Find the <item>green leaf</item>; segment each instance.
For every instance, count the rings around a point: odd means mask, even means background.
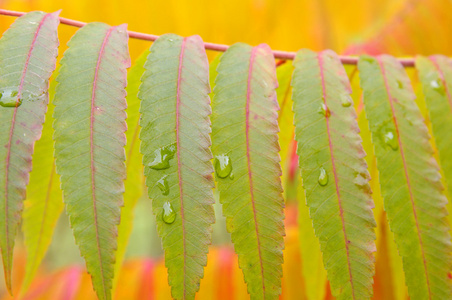
[[[451,245],[448,230],[446,205],[447,201],[443,194],[438,169],[429,140],[428,131],[421,114],[415,103],[415,96],[405,70],[397,60],[387,55],[383,55],[375,58],[366,56],[360,57],[359,64],[361,83],[364,93],[364,102],[377,160],[381,190],[390,227],[394,234],[399,253],[402,258],[409,294],[412,299],[448,299],[452,292],[448,273],[451,269]]]
[[[142,101],[141,110],[142,115],[141,148],[149,196],[152,200],[153,211],[157,219],[157,229],[162,240],[169,282],[174,299],[194,299],[204,272],[203,268],[207,263],[208,246],[211,242],[212,225],[215,221],[213,207],[213,183],[209,134],[211,131],[209,118],[210,112],[208,62],[203,43],[199,35],[185,38],[171,34],[167,34],[160,37],[151,47],[140,88],[139,97]]]
[[[422,85],[428,109],[436,146],[439,153],[439,158],[446,182],[449,196],[449,200],[452,200],[452,106],[452,60],[447,57],[440,55],[435,55],[428,58],[420,56],[416,57],[416,65]],[[451,220],[452,210],[449,209],[449,220]],[[449,207],[452,209],[451,201],[449,201]]]
[[[212,151],[215,157],[214,161],[220,199],[227,222],[227,228],[239,258],[239,266],[242,270],[252,299],[277,299],[281,291],[283,235],[284,237],[283,210],[284,205],[282,194],[278,138],[278,106],[275,89],[277,84],[274,58],[270,48],[265,43],[254,48],[241,42],[230,47],[222,56],[217,69],[218,73],[214,90],[212,122]]]
[[[363,147],[366,154],[366,160],[371,179],[370,184],[372,192],[372,196],[375,206],[373,210],[374,215],[377,222],[376,235],[376,239],[377,251],[375,255],[375,272],[374,293],[373,298],[376,299],[383,297],[395,300],[406,300],[408,293],[405,283],[405,278],[402,263],[402,259],[398,254],[396,245],[394,241],[394,234],[390,230],[385,211],[381,193],[375,154],[371,138],[371,134],[361,98],[360,98],[360,111],[358,114],[358,124]],[[359,77],[357,73],[358,86],[354,88],[359,89]],[[388,295],[384,292],[390,292]]]
[[[211,91],[210,96],[212,99],[214,95],[213,90],[215,82],[215,80],[218,74],[217,72],[217,68],[221,58],[222,54],[223,53],[220,53],[210,62],[209,67],[209,80]]]
[[[31,169],[31,159],[35,141],[40,138],[48,101],[48,81],[55,68],[58,44],[57,29],[59,22],[59,11],[54,13],[33,12],[18,18],[4,34],[0,41],[0,123],[2,127],[0,134],[0,245],[2,254],[6,285],[11,294],[11,279],[12,261],[15,238],[20,220],[25,191]]]
[[[306,199],[315,232],[320,242],[320,247],[323,254],[323,260],[331,286],[333,295],[339,299],[370,299],[372,295],[372,288],[374,269],[375,234],[373,229],[376,225],[372,212],[373,205],[369,183],[369,175],[356,119],[356,115],[350,95],[351,91],[349,80],[337,55],[329,50],[317,53],[309,50],[299,50],[294,61],[295,70],[292,81],[296,134],[303,183],[306,193]]]
[[[290,169],[291,160],[288,155],[292,152],[294,136],[294,118],[292,108],[292,101],[291,96],[292,94],[291,81],[293,70],[293,66],[289,62],[277,67],[277,77],[279,85],[276,91],[280,110],[278,114],[278,123],[280,130],[278,135],[279,139],[281,163],[282,169],[282,181],[284,187],[289,175],[290,178]]]
[[[69,48],[62,59],[55,100],[54,126],[55,151],[57,172],[61,175],[62,189],[64,193],[64,199],[76,242],[85,261],[99,299],[111,299],[112,280],[114,273],[115,252],[117,245],[117,229],[120,219],[120,208],[123,204],[124,182],[126,175],[124,146],[126,142],[125,136],[126,126],[125,102],[126,70],[130,65],[127,42],[128,38],[125,25],[113,27],[100,23],[91,23],[79,30],[68,43]]]
[[[27,188],[27,195],[23,217],[23,225],[24,239],[27,255],[25,277],[20,292],[25,293],[30,285],[51,242],[54,230],[64,206],[60,186],[60,180],[55,170],[55,165],[53,153],[54,147],[53,135],[54,131],[52,126],[54,106],[49,104],[45,119],[41,139],[35,143],[35,150],[33,156],[33,169],[30,175],[30,182]],[[52,79],[49,90],[49,98],[53,99],[55,92],[56,81]],[[58,71],[54,72],[53,79]]]
[[[126,151],[126,161],[127,177],[125,181],[124,206],[121,209],[121,221],[118,227],[118,242],[116,256],[114,287],[116,286],[119,274],[126,251],[134,220],[134,210],[139,199],[142,195],[144,191],[144,178],[142,162],[142,156],[139,150],[140,143],[139,138],[140,131],[139,120],[140,115],[139,111],[140,103],[138,96],[139,87],[141,82],[140,79],[145,70],[144,65],[149,52],[145,51],[137,60],[134,65],[129,71],[127,79],[128,84],[126,89],[127,93],[127,129],[126,136],[127,140]]]
[[[328,283],[327,278],[327,274],[323,264],[319,241],[315,234],[309,214],[309,209],[306,204],[306,195],[301,183],[301,175],[297,172],[294,179],[297,185],[298,213],[298,225],[301,256],[301,264],[302,274],[305,281],[305,290],[306,298],[310,300],[325,299],[326,289]]]

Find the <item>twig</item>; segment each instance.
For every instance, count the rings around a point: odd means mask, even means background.
[[[128,31],[129,37],[131,38],[150,41],[154,41],[160,37],[155,35],[132,31]],[[296,53],[292,52],[274,50],[273,53],[275,58],[283,60],[293,60]],[[209,50],[223,52],[227,50],[229,46],[228,45],[205,42],[204,45],[206,50]],[[76,27],[82,27],[87,24],[87,23],[61,17],[60,18],[60,22],[63,24]],[[342,63],[350,65],[357,65],[359,57],[354,56],[339,56]],[[25,12],[20,12],[2,9],[0,9],[0,15],[19,17],[25,14]],[[398,58],[401,64],[406,67],[414,67],[414,58]]]

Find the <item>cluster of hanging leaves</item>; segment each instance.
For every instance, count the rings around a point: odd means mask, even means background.
[[[174,299],[194,299],[204,274],[214,218],[212,189],[216,186],[229,231],[251,299],[277,299],[281,291],[284,239],[284,204],[281,178],[280,146],[297,149],[306,202],[317,241],[312,244],[319,246],[333,295],[339,299],[371,299],[375,269],[375,226],[370,179],[349,79],[335,52],[302,50],[297,53],[292,67],[282,66],[277,74],[272,50],[265,44],[254,47],[239,43],[232,46],[210,68],[202,40],[199,36],[183,37],[171,34],[162,35],[129,71],[128,35],[125,25],[113,27],[100,23],[89,23],[73,36],[61,61],[55,88],[49,88],[49,79],[56,66],[58,13],[31,12],[18,19],[0,40],[0,165],[0,244],[7,287],[10,291],[14,241],[22,219],[28,262],[24,290],[29,285],[46,251],[64,202],[74,235],[99,299],[111,299],[117,271],[123,257],[130,232],[133,206],[138,196],[132,187],[142,184],[140,174],[143,170],[164,251],[169,281]],[[442,179],[446,182],[448,190],[452,192],[452,60],[443,56],[417,57],[416,64],[429,111],[440,164],[436,162],[427,127],[419,110],[409,78],[400,62],[389,56],[361,56],[358,65],[364,106],[376,158],[382,196],[389,225],[402,260],[409,295],[413,299],[447,299],[451,294],[452,249]],[[295,131],[279,133],[279,123],[293,123]],[[281,155],[285,161],[296,159],[295,152]],[[277,92],[278,81],[284,86]],[[50,92],[52,105],[48,106]]]

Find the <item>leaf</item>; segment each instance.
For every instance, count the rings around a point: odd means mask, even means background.
[[[59,22],[59,11],[54,13],[33,12],[25,15],[15,21],[11,28],[6,31],[0,41],[0,122],[3,128],[0,134],[0,195],[0,246],[2,254],[6,285],[11,294],[11,279],[12,261],[15,238],[21,217],[22,203],[25,197],[25,191],[31,169],[31,158],[35,141],[40,138],[48,101],[48,79],[55,68],[58,44],[57,29]]]
[[[442,189],[438,167],[433,157],[433,151],[429,143],[428,131],[420,112],[414,101],[415,96],[408,78],[401,64],[395,59],[386,55],[375,57],[364,56],[360,58],[359,65],[361,84],[364,91],[365,110],[368,119],[376,156],[382,195],[390,227],[394,234],[399,253],[402,257],[406,280],[410,297],[417,299],[447,299],[451,293],[450,281],[446,277],[451,268],[451,247],[445,208],[447,200],[441,193]]]
[[[213,183],[209,134],[211,131],[209,118],[210,112],[208,60],[200,36],[193,36],[185,38],[171,34],[167,34],[160,37],[151,47],[140,88],[139,97],[142,101],[140,112],[142,112],[141,150],[144,156],[145,173],[149,196],[152,200],[153,212],[157,219],[157,229],[162,240],[169,283],[172,288],[172,296],[176,299],[194,299],[207,262],[208,246],[211,242],[212,224],[214,220],[213,201]]]
[[[323,254],[323,260],[331,286],[333,295],[339,299],[371,299],[372,289],[374,270],[375,233],[374,232],[375,222],[372,212],[373,204],[370,194],[369,175],[356,119],[356,115],[350,95],[351,90],[347,75],[336,54],[328,50],[318,53],[307,50],[299,50],[294,61],[295,71],[292,80],[296,135],[301,172],[306,195],[306,199],[315,232],[320,242],[320,247]]]
[[[45,118],[41,139],[35,143],[35,150],[33,156],[33,169],[30,175],[30,182],[27,188],[27,195],[23,217],[23,223],[24,241],[27,253],[26,270],[25,277],[22,285],[21,292],[25,293],[32,281],[44,257],[51,242],[54,230],[64,206],[60,186],[60,180],[55,170],[55,163],[53,154],[54,144],[52,137],[54,132],[52,125],[54,120],[52,116],[54,109],[54,105],[49,105]],[[54,98],[56,82],[52,79],[49,90],[49,99]],[[53,78],[55,78],[55,74],[59,71],[55,71]]]
[[[91,274],[93,285],[99,299],[110,299],[114,269],[117,229],[120,219],[120,208],[123,204],[124,180],[126,175],[124,146],[126,142],[124,133],[126,129],[125,98],[126,70],[130,65],[127,42],[128,38],[125,25],[113,27],[100,23],[90,23],[78,31],[68,43],[69,48],[61,61],[61,68],[58,76],[55,101],[54,126],[55,154],[57,171],[61,176],[62,187],[67,212],[69,216],[75,239],[86,262],[88,272]]]
[[[389,227],[384,209],[383,199],[381,195],[379,178],[374,149],[371,139],[371,135],[362,100],[360,100],[360,113],[358,113],[358,125],[360,129],[360,135],[362,138],[362,143],[366,156],[366,160],[371,179],[370,184],[372,192],[372,198],[375,205],[373,212],[377,223],[376,232],[376,239],[377,251],[375,255],[375,272],[373,290],[374,292],[373,299],[383,299],[406,300],[408,295],[403,271],[402,260],[398,253],[394,240],[394,236]],[[359,86],[359,76],[357,81]],[[356,89],[360,89],[357,85]]]
[[[217,72],[217,68],[221,58],[222,54],[223,53],[220,53],[210,62],[209,67],[209,82],[211,90],[210,96],[212,99],[214,95],[213,90],[215,82],[215,80],[218,74]]]
[[[278,79],[279,86],[276,90],[276,94],[280,109],[278,113],[278,124],[280,131],[278,135],[278,139],[280,148],[279,155],[281,157],[282,177],[282,184],[284,188],[284,195],[286,203],[291,200],[290,193],[290,189],[287,188],[287,185],[297,180],[295,175],[298,169],[298,158],[294,150],[297,148],[296,143],[294,140],[295,134],[295,130],[292,107],[292,87],[290,83],[292,79],[293,67],[291,63],[285,63],[282,65],[277,67],[276,71],[276,75]]]
[[[291,160],[289,155],[292,149],[292,145],[294,138],[294,128],[291,93],[292,95],[292,89],[290,84],[294,67],[289,62],[277,67],[277,77],[279,85],[277,89],[276,88],[277,97],[280,109],[278,116],[278,124],[280,129],[279,136],[280,153],[282,170],[282,177],[283,187],[285,185],[288,175],[290,179],[290,168]]]
[[[126,136],[127,140],[126,151],[126,161],[127,177],[125,182],[124,205],[121,210],[121,221],[118,227],[118,244],[116,254],[115,277],[113,286],[116,286],[118,278],[132,229],[134,218],[134,212],[138,199],[143,195],[144,178],[142,162],[142,156],[139,150],[139,136],[141,127],[139,125],[139,108],[140,102],[138,98],[139,87],[141,82],[140,79],[144,71],[144,65],[149,52],[145,51],[137,60],[134,65],[130,70],[127,77],[128,85],[126,89],[127,93],[127,129]]]
[[[254,48],[241,42],[230,47],[222,56],[217,70],[218,74],[214,91],[212,122],[212,149],[220,198],[227,223],[227,228],[239,258],[239,267],[242,269],[251,299],[277,299],[281,291],[283,236],[284,238],[283,209],[284,205],[282,194],[278,138],[278,106],[275,89],[277,84],[274,58],[270,48],[265,43]],[[230,163],[225,165],[226,160]]]
[[[435,143],[439,153],[439,158],[446,182],[449,199],[452,199],[452,114],[452,60],[442,55],[437,55],[428,57],[417,56],[416,61],[416,65],[422,85],[429,113],[430,119],[432,124]],[[449,210],[449,222],[451,219],[451,210]],[[449,206],[452,210],[451,202],[449,200]]]
[[[301,267],[306,289],[306,298],[310,300],[325,299],[327,280],[327,276],[326,271],[323,265],[319,241],[316,236],[312,226],[312,222],[309,216],[309,209],[306,204],[305,192],[301,184],[301,178],[298,172],[295,179],[299,182],[297,188],[297,195],[299,200],[298,205],[298,226],[301,254]]]

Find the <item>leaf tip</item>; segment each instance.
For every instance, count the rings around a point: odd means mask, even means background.
[[[11,264],[7,265],[9,266],[4,265],[4,269],[5,285],[10,296],[13,297],[12,285],[11,272]]]
[[[59,16],[62,10],[63,9],[60,9],[52,13],[50,13],[48,14],[58,19],[58,23],[59,21]]]

